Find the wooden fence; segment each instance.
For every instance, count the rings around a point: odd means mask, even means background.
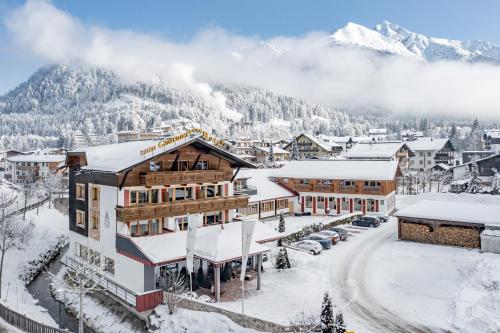
[[[70,332],[70,331],[53,327],[40,323],[29,318],[28,317],[10,309],[4,305],[0,303],[0,317],[8,323],[26,332],[31,333],[66,333]]]

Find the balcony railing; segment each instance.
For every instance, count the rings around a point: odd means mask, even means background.
[[[224,210],[229,209],[233,209],[247,207],[249,198],[247,196],[234,196],[236,197],[218,198],[212,198],[174,202],[154,204],[148,204],[137,206],[133,206],[125,207],[117,206],[116,209],[117,220],[124,222],[128,222],[140,220],[183,215]]]
[[[160,172],[153,172],[140,176],[141,180],[141,185],[148,187],[158,185],[173,185],[178,184],[199,183],[214,182],[229,181],[233,176],[232,171],[206,170],[194,170],[192,171],[182,171]]]
[[[327,184],[315,184],[314,186],[314,190],[317,192],[332,192],[333,190],[333,185]]]
[[[342,186],[342,185],[337,187],[337,192],[344,193],[353,193],[357,192],[358,188],[356,185],[352,186]]]
[[[366,186],[364,187],[363,188],[363,192],[368,193],[380,193],[382,192],[382,188],[380,187],[374,187]]]

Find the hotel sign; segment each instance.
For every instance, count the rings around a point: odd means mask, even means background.
[[[207,141],[214,143],[212,144],[224,146],[224,141],[215,137],[211,135],[207,132],[199,128],[194,128],[176,136],[167,138],[161,141],[154,145],[141,150],[140,151],[140,155],[145,155],[151,153],[160,148],[170,145],[188,137],[194,133],[200,133],[203,138],[206,142]]]

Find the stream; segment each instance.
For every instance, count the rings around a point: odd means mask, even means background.
[[[66,329],[72,332],[78,332],[78,319],[72,314],[66,311],[64,304],[55,299],[50,292],[49,280],[47,272],[42,272],[27,288],[31,295],[38,300],[38,304],[47,310],[48,313],[61,328]],[[54,274],[57,274],[61,268],[60,256],[50,264],[49,270]],[[84,332],[94,332],[84,324]]]

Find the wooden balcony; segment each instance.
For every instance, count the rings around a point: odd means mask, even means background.
[[[372,187],[366,186],[362,188],[363,193],[370,194],[383,194],[383,189],[380,187]]]
[[[324,184],[315,184],[314,187],[314,191],[317,192],[333,192],[334,185]]]
[[[343,193],[350,193],[354,194],[357,193],[358,189],[358,186],[356,185],[354,186],[338,186],[336,192]]]
[[[140,176],[141,181],[141,185],[148,187],[154,186],[183,184],[198,183],[215,183],[225,181],[229,181],[232,179],[233,175],[232,171],[206,170],[195,170],[191,171],[153,172]]]
[[[117,220],[123,222],[127,222],[157,218],[176,216],[216,211],[231,209],[242,208],[248,205],[249,196],[233,196],[235,197],[219,198],[212,198],[172,202],[156,204],[149,204],[137,206],[133,206],[125,207],[117,206],[116,209]]]

